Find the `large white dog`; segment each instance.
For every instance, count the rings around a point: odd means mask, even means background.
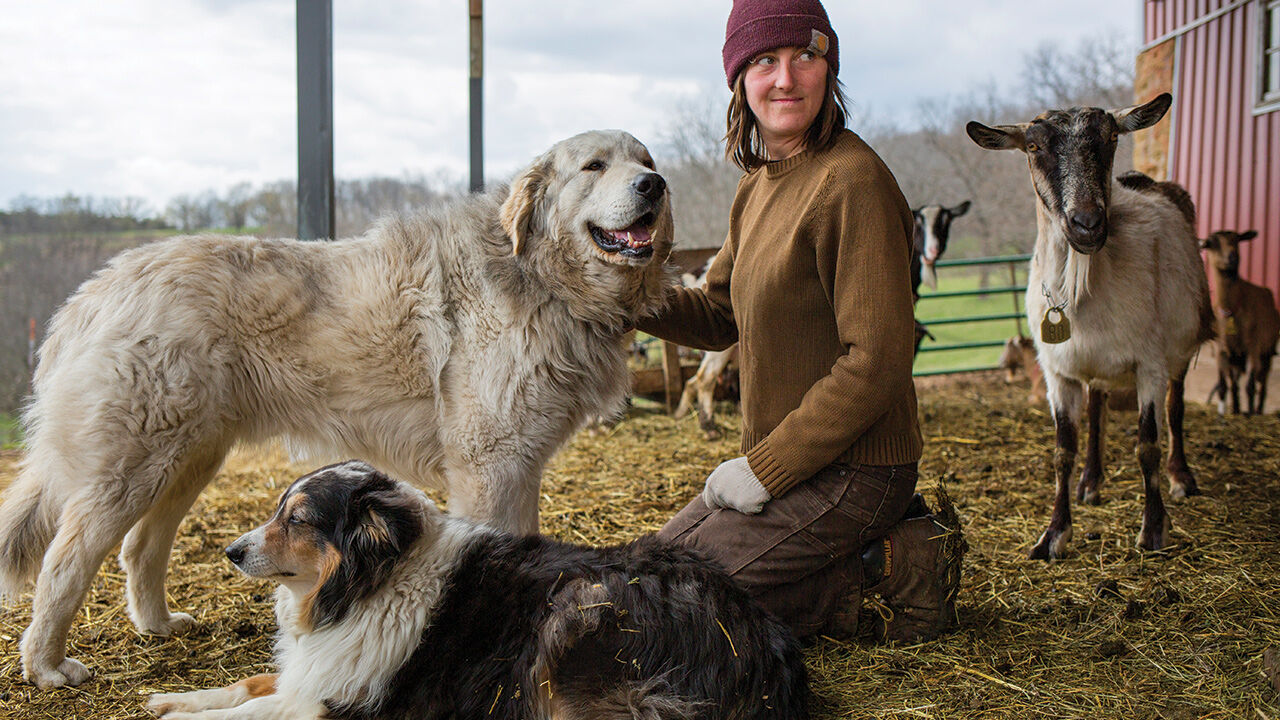
[[[432,213],[387,219],[363,237],[333,243],[208,236],[176,238],[123,253],[81,287],[54,317],[41,356],[26,420],[27,456],[20,475],[0,504],[0,591],[12,595],[37,575],[32,620],[21,642],[24,676],[42,687],[81,684],[91,673],[64,653],[69,626],[106,554],[121,540],[130,618],[141,632],[168,636],[191,625],[191,616],[168,609],[163,588],[167,562],[178,524],[234,443],[284,436],[295,451],[361,457],[403,478],[447,491],[451,511],[517,533],[536,533],[539,480],[546,461],[586,418],[613,412],[625,399],[629,381],[620,336],[638,316],[658,309],[674,276],[665,265],[673,233],[667,187],[644,146],[627,133],[589,132],[563,141],[537,159],[512,184]]]

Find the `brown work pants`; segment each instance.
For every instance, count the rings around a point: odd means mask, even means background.
[[[914,464],[890,466],[832,464],[778,498],[771,499],[760,514],[748,515],[729,509],[710,510],[698,496],[661,529],[658,537],[695,549],[721,564],[748,592],[802,637],[820,631],[841,600],[862,580],[860,552],[865,543],[886,534],[904,515],[915,489],[918,467]]]

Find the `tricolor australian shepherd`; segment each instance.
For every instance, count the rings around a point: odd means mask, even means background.
[[[167,719],[227,720],[317,718],[387,719],[554,718],[558,720],[614,718],[798,719],[808,717],[806,675],[797,641],[786,627],[762,610],[716,566],[692,553],[646,538],[618,547],[598,549],[569,545],[541,537],[517,537],[443,513],[417,489],[389,478],[363,463],[353,461],[323,468],[297,480],[282,497],[271,520],[232,543],[226,554],[244,574],[277,580],[278,675],[257,676],[220,689],[152,696],[148,708]]]

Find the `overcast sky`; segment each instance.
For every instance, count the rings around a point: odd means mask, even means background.
[[[296,177],[295,25],[293,0],[0,0],[0,208],[19,195],[140,196],[159,209],[174,195]],[[653,145],[682,105],[727,101],[720,52],[730,0],[485,0],[485,178],[492,180],[511,173],[559,138],[592,128],[622,128]],[[339,178],[444,174],[464,181],[468,170],[467,0],[334,0],[335,173]],[[856,113],[903,122],[919,100],[962,92],[984,84],[1013,88],[1022,56],[1045,41],[1057,40],[1070,49],[1084,36],[1116,32],[1138,44],[1139,1],[1081,0],[1051,3],[1020,0],[826,0],[840,42],[841,75]]]

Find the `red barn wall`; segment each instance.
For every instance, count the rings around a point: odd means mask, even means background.
[[[1202,237],[1217,229],[1258,230],[1259,238],[1242,247],[1241,276],[1269,288],[1280,299],[1280,110],[1254,114],[1261,3],[1232,0],[1143,0],[1145,52],[1155,52],[1161,43],[1174,42],[1172,129],[1167,156],[1167,178],[1183,184],[1193,196],[1198,210],[1198,232]]]

